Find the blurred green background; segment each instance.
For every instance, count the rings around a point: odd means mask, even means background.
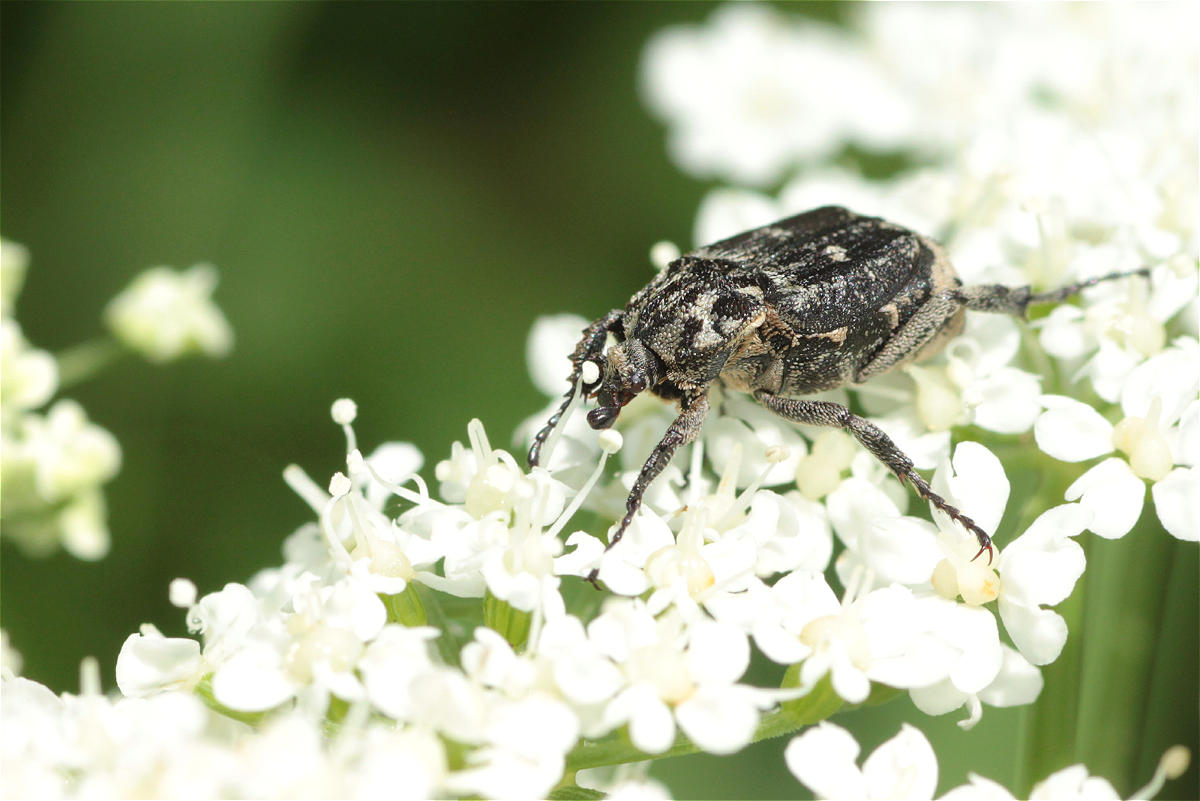
[[[278,562],[282,538],[312,515],[279,478],[284,465],[296,461],[321,483],[343,463],[343,438],[329,418],[330,402],[345,395],[360,403],[356,429],[365,450],[387,439],[407,439],[423,450],[430,470],[477,415],[496,443],[507,446],[515,424],[544,405],[524,366],[525,335],[536,315],[568,310],[592,317],[620,304],[649,278],[648,248],[662,238],[689,246],[694,212],[707,186],[684,176],[666,158],[664,132],[638,99],[637,66],[645,40],[664,24],[704,21],[711,4],[240,4],[6,4],[2,5],[2,232],[31,249],[32,263],[17,315],[32,344],[56,352],[100,334],[102,305],[146,266],[212,261],[223,277],[215,297],[236,330],[236,350],[224,361],[193,360],[160,368],[132,358],[68,393],[122,443],[124,468],[107,489],[114,548],[104,561],[31,560],[6,545],[2,555],[3,625],[25,659],[25,674],[61,691],[77,689],[79,659],[99,656],[109,688],[119,644],[145,620],[172,636],[184,634],[183,612],[167,604],[168,581],[189,576],[204,593]],[[964,781],[967,767],[1011,785],[1022,711],[988,709],[979,728],[962,735],[951,716],[926,720],[904,700],[849,717],[867,752],[908,720],[921,720],[942,757],[941,790]],[[782,765],[781,741],[760,744],[732,761],[691,756],[656,769],[679,797],[798,797],[805,793]],[[1179,597],[1190,606],[1176,650],[1195,660],[1195,584],[1183,577]],[[805,5],[793,11],[832,17],[838,8]]]

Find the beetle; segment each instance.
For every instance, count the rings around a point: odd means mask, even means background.
[[[644,390],[678,404],[679,413],[642,467],[626,500],[626,513],[608,542],[612,549],[632,522],[648,486],[662,472],[678,448],[695,440],[709,411],[708,388],[715,380],[732,390],[748,393],[770,411],[796,423],[842,428],[928,502],[972,532],[991,563],[993,548],[990,536],[969,517],[934,492],[909,459],[881,429],[840,404],[802,397],[817,392],[864,382],[904,364],[930,356],[962,330],[967,309],[1023,317],[1031,304],[1058,302],[1098,282],[1149,272],[1145,269],[1106,275],[1037,294],[1029,286],[963,285],[939,243],[896,224],[833,205],[811,210],[683,254],[619,309],[612,310],[589,325],[571,356],[573,368],[565,400],[535,437],[527,457],[531,467],[538,463],[542,447],[579,390],[599,403],[586,417],[593,430],[611,427],[624,406]],[[599,368],[597,380],[580,383],[587,363]],[[604,350],[610,333],[617,343]]]

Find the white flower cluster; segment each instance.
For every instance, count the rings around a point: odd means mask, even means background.
[[[218,357],[226,355],[233,345],[233,331],[221,311],[210,299],[218,278],[216,269],[211,264],[197,264],[185,271],[176,271],[168,267],[153,267],[142,273],[121,293],[110,302],[105,312],[106,322],[116,338],[125,346],[154,362],[172,361],[192,353]]]
[[[363,719],[345,723],[352,736],[338,736],[327,742],[306,716],[294,712],[276,717],[256,729],[213,712],[195,694],[173,690],[147,698],[109,698],[99,693],[99,668],[94,661],[85,662],[82,693],[57,696],[36,682],[6,675],[3,684],[2,759],[4,796],[8,798],[372,798],[425,799],[433,796],[435,778],[444,768],[445,752],[439,740]]]
[[[47,410],[38,412],[59,390],[59,364],[52,355],[28,343],[13,313],[28,265],[28,253],[23,246],[4,240],[0,257],[3,314],[0,320],[0,494],[3,498],[3,535],[33,555],[46,555],[62,547],[76,557],[97,560],[106,554],[110,543],[102,485],[112,479],[120,467],[121,452],[117,441],[108,431],[89,421],[81,405],[69,399],[59,399]]]
[[[832,723],[822,722],[791,741],[785,752],[785,760],[792,773],[820,799],[849,798],[885,801],[889,800],[932,801],[938,778],[938,763],[930,743],[918,729],[904,723],[897,735],[882,744],[863,761],[861,768],[855,763],[861,747],[848,731]],[[1077,764],[1060,770],[1034,785],[1028,797],[1032,801],[1119,801],[1120,797],[1110,783],[1101,777],[1089,775],[1085,766]],[[1174,746],[1163,755],[1150,782],[1130,796],[1136,799],[1152,798],[1161,789],[1165,781],[1183,775],[1190,761],[1190,753],[1183,746]],[[939,796],[940,801],[1012,801],[1016,796],[996,782],[972,773],[968,782]]]
[[[120,446],[111,433],[89,420],[83,408],[71,399],[58,399],[45,411],[40,411],[60,389],[103,367],[116,351],[107,341],[81,346],[61,360],[29,344],[13,312],[30,261],[27,249],[6,239],[0,246],[0,453],[2,457],[3,535],[32,555],[43,556],[61,548],[81,559],[99,559],[107,554],[110,541],[105,500],[100,488],[117,474],[121,460]],[[146,271],[110,303],[106,316],[115,336],[125,345],[156,362],[171,360],[195,349],[216,356],[227,351],[233,339],[227,321],[208,297],[216,283],[216,272],[211,266],[202,265],[182,274],[160,267]]]

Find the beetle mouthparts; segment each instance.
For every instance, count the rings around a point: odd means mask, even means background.
[[[587,421],[592,428],[597,430],[606,429],[612,426],[620,410],[620,406],[600,406],[587,413]]]

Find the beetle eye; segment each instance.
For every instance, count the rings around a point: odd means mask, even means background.
[[[620,407],[614,406],[600,406],[590,411],[587,415],[587,421],[592,428],[597,430],[609,428],[615,420],[619,412]]]
[[[638,394],[646,389],[646,379],[644,374],[639,373],[632,376],[627,386],[627,391],[633,395]]]

